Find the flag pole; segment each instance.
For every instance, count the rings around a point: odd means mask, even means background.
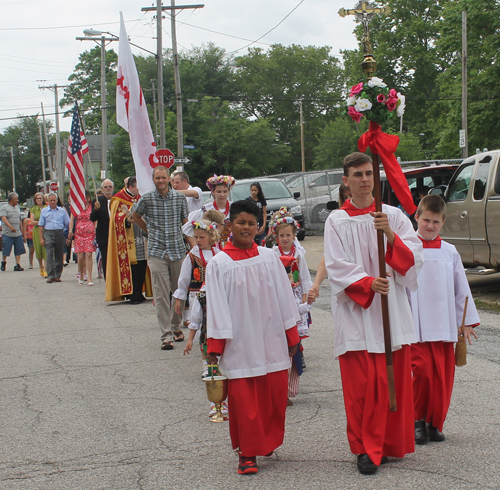
[[[90,148],[89,146],[89,150],[87,153],[87,158],[88,162],[94,187],[94,197],[97,201],[97,197],[96,193],[97,189],[95,180],[92,166],[90,156]],[[83,132],[86,138],[86,130],[84,121],[80,111],[80,108],[77,103],[77,108],[81,127]],[[88,141],[87,139],[87,143],[88,145]]]

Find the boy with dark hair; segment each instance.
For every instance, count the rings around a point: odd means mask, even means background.
[[[214,365],[220,355],[220,367],[229,379],[228,384],[229,427],[233,448],[239,451],[238,474],[257,473],[256,456],[269,456],[283,443],[288,389],[288,370],[290,366],[290,356],[295,354],[299,340],[296,324],[299,319],[298,311],[286,272],[277,256],[272,250],[258,246],[253,242],[258,230],[258,208],[253,202],[244,200],[233,203],[230,210],[230,223],[233,239],[224,246],[223,252],[214,256],[206,267],[208,359]]]
[[[334,356],[339,359],[347,421],[347,433],[351,451],[358,455],[357,466],[361,474],[372,474],[376,472],[384,457],[401,457],[414,451],[410,344],[415,342],[414,326],[405,288],[415,290],[422,259],[422,246],[409,220],[399,209],[384,205],[381,212],[375,212],[373,193],[373,166],[369,156],[356,152],[347,156],[344,161],[344,183],[353,196],[344,203],[343,207],[328,217],[325,227],[325,262],[332,293],[332,312],[334,320]],[[397,412],[389,412],[387,376],[380,295],[388,295],[397,408]],[[377,249],[377,230],[382,230],[385,236],[386,248],[387,277],[380,277]]]
[[[457,330],[461,327],[466,296],[469,297],[463,332],[465,339],[470,344],[473,336],[478,338],[473,329],[480,322],[460,256],[454,246],[444,241],[438,236],[446,218],[446,204],[439,195],[427,195],[420,201],[415,217],[418,227],[418,235],[424,246],[424,263],[418,279],[418,289],[411,293],[410,297],[414,320],[417,342],[411,346],[413,378],[413,388],[415,431],[415,443],[426,444],[429,440],[439,442],[445,439],[442,429],[449,407],[453,388],[455,369],[454,343],[458,340]]]

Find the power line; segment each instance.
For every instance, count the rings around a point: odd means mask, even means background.
[[[83,25],[62,26],[40,27],[14,27],[10,28],[0,27],[0,31],[14,31],[37,30],[53,30],[62,29],[88,27],[88,23]],[[104,23],[91,24],[97,26],[101,26],[114,25],[119,24],[119,22],[108,22]],[[127,21],[124,23],[135,22],[140,21],[142,18],[138,19]]]
[[[236,50],[231,51],[226,54],[229,54],[234,53],[246,48],[258,42],[267,35],[274,30],[280,25],[298,8],[305,0],[301,0],[280,22],[256,40],[247,45],[243,46],[243,47]]]

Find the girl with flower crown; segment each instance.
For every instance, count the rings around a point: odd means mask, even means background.
[[[220,242],[220,248],[224,247],[228,240],[230,235],[229,218],[229,212],[231,203],[228,199],[229,191],[235,182],[234,177],[227,175],[215,175],[208,179],[206,183],[212,194],[214,201],[206,204],[200,209],[192,212],[188,217],[188,221],[183,227],[183,232],[188,238],[190,244],[194,245],[193,234],[193,230],[189,223],[194,221],[198,222],[202,220],[203,214],[211,209],[215,209],[223,213],[226,219],[226,223],[221,235]]]
[[[217,227],[217,223],[203,219],[198,222],[194,222],[190,223],[196,244],[183,261],[178,281],[178,289],[174,292],[173,296],[175,300],[174,307],[177,314],[181,314],[181,301],[186,300],[189,294],[189,303],[191,306],[190,318],[192,322],[189,324],[190,332],[188,341],[183,354],[190,354],[197,331],[200,330],[200,349],[203,361],[203,370],[202,377],[212,374],[209,370],[206,358],[206,323],[200,320],[193,310],[196,309],[200,310],[200,304],[203,300],[198,298],[205,280],[205,272],[207,264],[214,255],[220,252],[216,245],[219,241],[220,237]],[[209,415],[214,415],[216,411],[213,403]],[[227,407],[223,406],[223,412],[227,412]]]
[[[189,294],[189,302],[191,306],[205,279],[205,271],[207,263],[215,254],[220,252],[217,246],[220,236],[217,227],[217,223],[203,219],[198,222],[193,221],[190,224],[196,244],[187,255],[183,262],[178,281],[178,287],[172,296],[175,300],[174,304],[174,308],[177,314],[181,314],[181,301],[187,299]],[[193,339],[196,332],[190,331],[190,340],[192,335]],[[202,356],[206,365],[205,357],[202,351]]]
[[[308,332],[311,321],[309,312],[312,305],[307,304],[307,291],[312,287],[312,282],[308,267],[305,258],[305,253],[295,245],[296,235],[298,231],[299,225],[288,212],[286,208],[282,207],[277,213],[275,213],[271,222],[271,231],[276,241],[276,245],[273,246],[273,250],[279,257],[287,271],[292,289],[300,315],[300,319],[297,325],[299,336],[301,340],[308,337]],[[290,398],[296,396],[298,392],[299,378],[303,370],[301,356],[302,347],[300,344],[296,354],[291,360],[291,366],[288,373],[288,405],[294,405]]]

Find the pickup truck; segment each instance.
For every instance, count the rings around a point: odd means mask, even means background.
[[[500,268],[500,150],[494,150],[480,153],[465,159],[455,172],[444,192],[443,196],[447,204],[447,217],[441,232],[441,237],[455,246],[460,254],[465,267],[484,267],[483,272],[498,272]],[[436,188],[431,193],[443,194],[442,189]]]

